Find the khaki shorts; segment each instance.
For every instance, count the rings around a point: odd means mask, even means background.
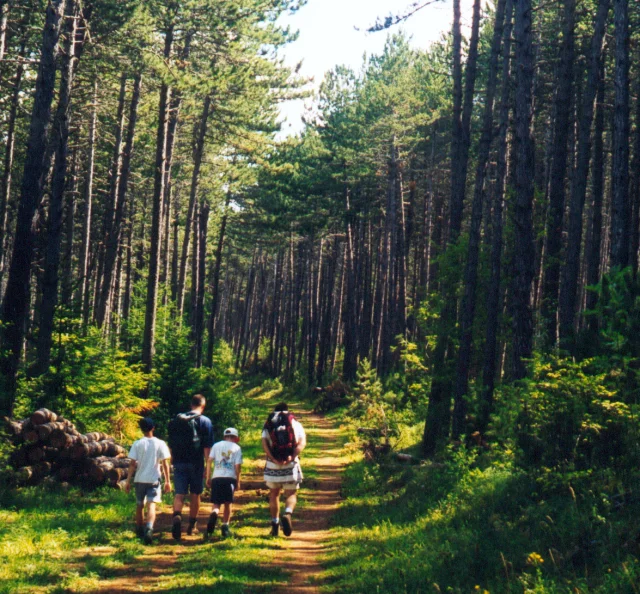
[[[266,484],[267,488],[272,489],[282,489],[286,491],[294,491],[300,489],[300,483],[293,482],[287,483],[278,483],[267,481]]]

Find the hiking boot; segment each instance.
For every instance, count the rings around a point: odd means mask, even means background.
[[[136,526],[136,535],[137,537],[142,539],[144,536],[144,527],[142,526]]]
[[[212,513],[209,518],[205,535],[206,538],[210,537],[213,533],[215,529],[218,517],[218,514]]]
[[[181,539],[181,516],[177,515],[179,516],[174,516],[173,520],[172,529],[172,535],[175,540],[180,541]]]
[[[151,545],[153,540],[153,530],[151,527],[147,527],[144,531],[143,539],[145,544],[147,545]]]
[[[197,535],[199,532],[196,523],[189,522],[189,524],[186,532],[188,536]]]
[[[291,514],[284,514],[281,519],[282,525],[282,529],[285,536],[290,536],[292,532],[293,526],[292,528],[292,523]]]
[[[225,524],[223,524],[221,528],[222,539],[223,538],[227,538],[231,537],[231,534],[229,526]]]
[[[279,523],[271,521],[271,536],[276,537],[278,536],[279,532]]]

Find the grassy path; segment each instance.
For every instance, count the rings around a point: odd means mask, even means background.
[[[260,432],[265,416],[282,396],[280,387],[271,381],[248,391],[248,408],[241,424],[241,442],[245,459],[242,489],[238,494],[235,514],[231,525],[234,538],[223,541],[217,533],[211,542],[204,542],[201,535],[185,536],[179,544],[170,537],[171,497],[166,497],[160,507],[153,546],[145,547],[133,534],[132,514],[134,506],[132,496],[106,489],[92,493],[27,490],[16,494],[15,506],[0,511],[0,594],[51,594],[92,592],[106,594],[138,592],[173,593],[248,593],[321,592],[325,574],[321,561],[332,549],[331,520],[339,504],[341,473],[344,462],[340,433],[330,420],[312,413],[304,403],[290,402],[290,407],[307,430],[308,444],[301,459],[305,478],[294,517],[294,531],[291,537],[270,538],[268,494],[262,479],[263,459],[260,444]],[[206,501],[199,512],[199,528],[203,531],[212,505]]]

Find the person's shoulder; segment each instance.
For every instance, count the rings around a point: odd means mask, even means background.
[[[155,444],[159,447],[163,447],[164,446],[168,447],[168,446],[167,442],[161,439],[154,436],[152,439],[153,439]]]
[[[208,426],[212,426],[212,422],[210,418],[204,415],[200,415],[198,418],[200,423],[205,425]]]

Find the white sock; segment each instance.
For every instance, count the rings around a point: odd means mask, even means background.
[[[272,518],[272,522],[277,524],[279,523],[279,519],[277,516],[276,518]]]
[[[293,510],[291,508],[287,507],[286,509],[285,507],[285,512],[283,513],[288,514],[292,514],[293,512]]]

